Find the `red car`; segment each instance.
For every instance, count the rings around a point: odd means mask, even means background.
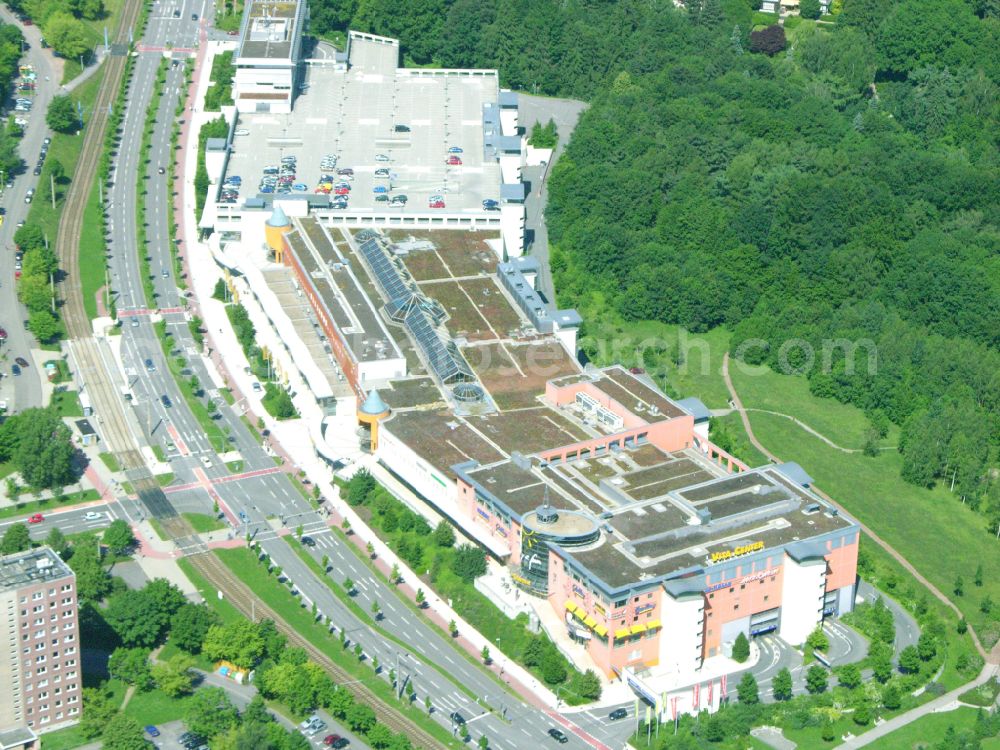
[[[235,36],[239,34],[238,30],[231,30],[226,33],[231,36]]]
[[[20,279],[22,274],[21,270],[15,270],[15,279]]]
[[[29,517],[28,522],[30,524],[35,524],[43,522],[44,518],[42,514],[36,513]]]
[[[453,155],[449,156],[446,163],[449,165],[462,165],[462,161],[460,157]]]
[[[7,333],[5,329],[1,328],[0,329],[0,341],[3,341],[7,339]]]
[[[322,744],[335,748],[345,748],[350,742],[338,735],[332,734],[325,737]]]
[[[350,192],[350,188],[344,187],[338,187],[333,190],[336,195],[348,195]]]
[[[445,201],[434,201],[429,203],[429,208],[445,208]]]

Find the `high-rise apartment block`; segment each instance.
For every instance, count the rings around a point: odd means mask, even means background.
[[[45,547],[0,557],[0,686],[0,735],[22,729],[39,734],[78,722],[82,708],[81,691],[82,679],[75,574],[52,549]]]

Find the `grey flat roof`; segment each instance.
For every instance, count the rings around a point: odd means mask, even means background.
[[[501,198],[505,200],[524,201],[526,194],[526,188],[525,184],[521,182],[515,183],[505,183],[501,185]]]
[[[0,591],[13,590],[36,583],[70,577],[74,574],[66,563],[49,547],[41,547],[27,551],[0,557]]]
[[[319,296],[328,315],[357,363],[403,357],[372,304],[360,286],[346,257],[340,253],[328,232],[315,218],[294,219],[295,229],[285,235],[289,245]]]
[[[511,91],[500,91],[499,93],[498,102],[501,107],[517,107],[519,102],[519,97],[518,93]]]
[[[96,432],[89,420],[81,419],[74,422],[81,435],[91,435],[96,434]]]
[[[31,742],[37,740],[37,734],[28,727],[19,726],[0,730],[0,750],[11,750],[18,749]]]
[[[240,45],[235,56],[238,65],[241,58],[279,60],[290,59],[295,54],[296,44],[305,11],[305,0],[249,0],[245,8],[241,26]]]
[[[779,472],[794,482],[804,487],[810,486],[813,482],[813,478],[804,470],[802,466],[795,462],[787,462],[774,466],[775,470]]]
[[[214,137],[206,139],[206,151],[224,151],[227,146],[227,140],[224,138],[218,138]]]
[[[694,417],[696,422],[700,422],[710,419],[711,415],[711,411],[707,407],[700,399],[693,397],[689,397],[678,401],[677,404]]]

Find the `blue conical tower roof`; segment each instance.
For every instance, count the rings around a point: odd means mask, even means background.
[[[286,227],[290,225],[290,221],[285,213],[279,204],[275,203],[273,211],[266,223],[272,227]]]
[[[368,394],[366,399],[360,408],[360,412],[371,415],[379,415],[384,413],[390,409],[385,403],[376,389],[372,389]]]

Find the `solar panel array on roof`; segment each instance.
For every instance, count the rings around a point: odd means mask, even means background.
[[[440,323],[438,312],[440,307],[420,295],[408,284],[383,250],[377,235],[373,233],[359,233],[360,249],[384,294],[389,300],[385,309],[390,318],[405,325],[424,354],[428,364],[444,384],[476,380],[472,370],[451,341],[445,342],[434,329],[432,321]]]

